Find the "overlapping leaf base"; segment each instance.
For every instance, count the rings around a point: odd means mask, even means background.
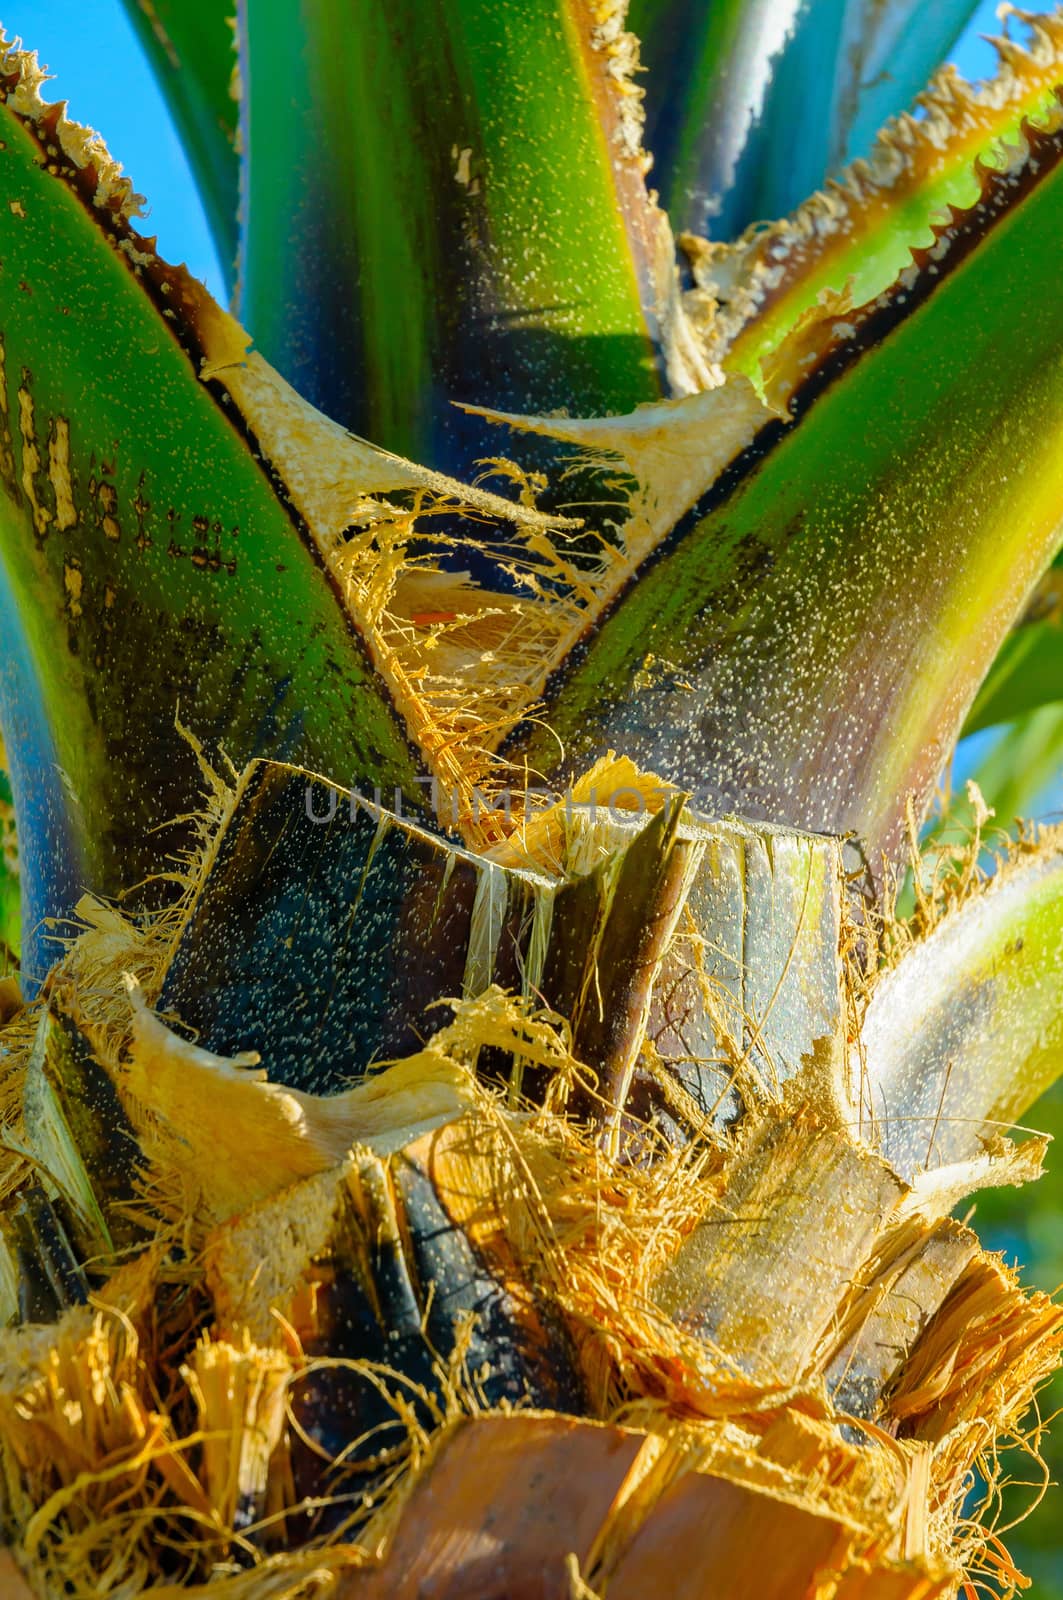
[[[578,806],[545,817],[521,867],[476,857],[295,769],[259,764],[218,800],[180,907],[135,925],[94,903],[39,1003],[5,1028],[4,1288],[9,1326],[0,1336],[0,1441],[7,1531],[38,1594],[208,1593],[229,1596],[638,1597],[669,1573],[674,1596],[919,1600],[955,1594],[964,1572],[1009,1587],[1010,1565],[994,1537],[996,1450],[1016,1438],[1036,1457],[1036,1429],[1022,1419],[1063,1348],[1063,1311],[1019,1283],[949,1211],[972,1188],[1037,1176],[1044,1141],[1013,1145],[1001,1134],[1055,1068],[1062,1027],[1038,992],[1052,976],[1050,952],[1007,943],[1007,897],[1034,886],[1040,909],[1028,936],[1058,948],[1063,853],[1053,837],[1028,845],[981,890],[967,871],[907,929],[854,929],[845,913],[838,843],[738,822],[703,822],[654,796],[648,815]],[[914,1030],[895,1001],[945,964],[959,975],[951,1033],[927,1018]],[[954,1054],[992,1050],[999,1054],[963,1091],[963,1121],[949,1099]],[[406,957],[382,985],[373,952],[401,949]]]

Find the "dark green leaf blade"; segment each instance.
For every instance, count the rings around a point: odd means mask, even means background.
[[[578,412],[620,411],[657,396],[686,356],[669,350],[675,279],[668,228],[644,189],[638,108],[624,34],[585,0],[436,0],[428,10],[411,0],[384,9],[370,0],[324,0],[310,9],[288,0],[246,0],[241,21],[246,206],[238,309],[264,355],[312,402],[362,435],[419,460],[464,473],[490,448],[482,423],[455,413],[450,400],[472,401],[519,410],[569,407]]]
[[[766,227],[752,228],[733,247],[717,246],[685,236],[684,242],[700,294],[715,301],[709,347],[712,358],[754,377],[788,333],[829,294],[839,307],[861,306],[887,289],[910,264],[912,251],[934,244],[933,224],[952,207],[967,209],[980,198],[979,166],[1000,166],[1021,140],[1024,120],[1040,121],[1054,109],[1056,87],[1063,78],[1063,13],[1032,19],[1025,45],[997,43],[1001,53],[994,77],[976,86],[966,85],[952,69],[941,71],[921,95],[915,113],[905,111],[885,123],[865,154],[789,214]]]
[[[731,0],[709,5],[686,0],[632,0],[627,22],[640,39],[647,69],[647,145],[654,157],[654,179],[676,227],[729,240],[750,224],[788,213],[854,156],[864,155],[885,119],[907,107],[951,48],[974,7],[974,0],[944,0],[930,8],[914,0],[896,0],[885,6],[862,0]]]
[[[234,286],[238,237],[239,173],[237,142],[236,54],[234,36],[234,0],[122,0],[167,101],[197,181],[229,290]]]
[[[822,831],[859,834],[872,867],[902,856],[907,797],[923,810],[981,678],[1063,536],[1060,438],[1063,433],[1063,305],[1058,292],[1054,244],[1063,226],[1063,128],[1032,135],[1031,157],[1009,174],[987,175],[981,204],[959,217],[888,296],[852,319],[826,317],[827,349],[797,342],[795,366],[823,374],[798,400],[797,425],[769,427],[605,619],[547,691],[549,733],[532,731],[507,750],[545,772],[576,771],[611,747],[693,791],[701,805]]]
[[[1039,621],[1024,622],[1008,635],[972,707],[964,731],[969,734],[1026,714],[1042,706],[1063,700],[1063,633],[1058,619],[1046,618]]]
[[[320,553],[258,460],[230,401],[229,417],[199,377],[199,361],[174,335],[178,327],[195,343],[179,272],[151,281],[149,268],[162,267],[127,225],[126,198],[100,148],[38,101],[29,58],[9,52],[4,61],[3,204],[0,209],[0,327],[5,365],[0,390],[0,516],[5,608],[14,621],[3,677],[3,724],[23,848],[27,969],[39,978],[52,960],[42,918],[67,913],[83,887],[114,894],[156,867],[166,848],[149,830],[197,807],[202,781],[195,755],[174,724],[181,707],[199,735],[240,761],[258,754],[294,754],[339,773],[413,788],[417,767],[404,731]],[[213,303],[192,299],[206,317]]]

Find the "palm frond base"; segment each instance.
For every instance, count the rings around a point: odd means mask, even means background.
[[[505,993],[480,961],[478,986],[410,1053],[325,1096],[266,1079],[252,1055],[218,1055],[181,1025],[176,999],[215,992],[216,929],[250,906],[231,980],[269,1010],[270,984],[252,984],[255,951],[293,892],[304,916],[313,878],[305,852],[288,860],[269,830],[291,780],[285,774],[218,795],[179,905],[136,924],[95,903],[37,1003],[3,1028],[7,1158],[2,1177],[0,1284],[10,1325],[0,1335],[0,1455],[5,1533],[39,1596],[207,1593],[235,1600],[439,1596],[624,1600],[654,1592],[732,1600],[931,1600],[984,1577],[1007,1593],[1015,1575],[997,1537],[999,1452],[1011,1442],[1036,1461],[1039,1426],[1021,1420],[1063,1352],[1063,1309],[1023,1287],[950,1212],[972,1187],[1037,1176],[1044,1141],[1012,1145],[985,1119],[944,1126],[951,1072],[927,1055],[942,1081],[915,1157],[887,1120],[849,1115],[847,1035],[905,983],[906,961],[945,959],[979,891],[968,873],[939,919],[929,899],[877,978],[852,953],[874,930],[847,922],[835,842],[757,836],[746,824],[603,824],[602,857],[577,840],[589,873],[552,886],[540,875],[436,861],[448,847],[381,815],[372,822],[373,850],[357,872],[320,868],[328,884],[359,883],[358,913],[336,923],[346,961],[385,915],[408,929],[428,872],[439,918],[465,875],[470,948],[484,949],[484,906],[524,906],[519,935],[536,926],[571,954],[588,928],[602,984],[625,1005],[620,1030],[570,1023],[530,995]],[[761,940],[764,1007],[749,1023],[731,1102],[714,1120],[651,1044],[676,1030],[684,950],[724,951],[732,932],[730,882],[741,883],[742,938]],[[668,909],[668,939],[628,943],[614,888],[633,861],[658,900],[639,908],[638,932]],[[574,1047],[623,1048],[634,1036],[638,1069],[622,1075],[622,1101]],[[281,954],[272,981],[291,985],[276,1060],[304,1026],[295,996],[318,992]],[[1007,896],[1010,873],[1054,874],[1059,841],[1032,846],[981,895]],[[718,972],[695,1014],[727,1036],[736,1001]],[[341,968],[322,914],[315,959],[346,984],[359,967]],[[402,917],[387,909],[389,873],[403,875]],[[649,1083],[660,1087],[667,1116],[643,1116]],[[803,1027],[810,1036],[784,1073],[774,1069]],[[888,1055],[865,1027],[867,1074]]]

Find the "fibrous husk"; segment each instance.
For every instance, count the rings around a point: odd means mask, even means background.
[[[941,1208],[958,1184],[1035,1175],[1043,1146],[990,1147],[966,1166],[900,1173],[860,1111],[859,1059],[846,1045],[907,963],[938,960],[936,941],[1023,870],[1050,881],[1060,854],[1052,837],[1020,854],[996,891],[968,883],[923,937],[889,934],[897,953],[878,981],[860,963],[876,930],[847,923],[835,843],[682,817],[662,804],[648,821],[614,815],[546,820],[540,837],[564,852],[565,876],[541,879],[571,921],[592,884],[616,885],[635,846],[661,874],[661,949],[617,937],[598,946],[588,993],[639,995],[628,1023],[647,1035],[637,1070],[653,1077],[656,1009],[702,941],[706,1027],[733,1052],[737,1097],[725,1118],[692,1115],[676,1080],[669,1137],[642,1122],[637,1075],[607,1117],[589,1114],[604,1080],[575,1050],[594,1030],[492,983],[488,966],[419,1049],[335,1094],[314,1094],[214,1050],[156,1008],[214,872],[229,883],[225,839],[244,787],[187,871],[184,905],[132,928],[114,911],[86,906],[87,928],[55,973],[48,1001],[114,1084],[141,1149],[128,1256],[83,1262],[87,1302],[0,1334],[0,1443],[7,1529],[39,1593],[92,1583],[101,1596],[204,1591],[236,1597],[324,1595],[639,1595],[678,1551],[676,1594],[858,1600],[930,1600],[980,1568],[991,1535],[962,1513],[973,1469],[992,1479],[996,1441],[1021,1436],[1021,1417],[1063,1348],[1063,1311],[1032,1295]],[[44,1160],[30,1121],[12,1127],[23,1144],[5,1179],[16,1201]],[[756,982],[768,986],[752,1017],[746,945],[729,945],[740,886],[743,940],[759,939]],[[11,1036],[8,1077],[27,1073],[34,1038],[23,1023]],[[103,1197],[104,1220],[131,1202]],[[943,1071],[928,1040],[927,1071]],[[607,919],[617,901],[591,899]]]

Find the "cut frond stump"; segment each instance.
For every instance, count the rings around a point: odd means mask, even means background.
[[[924,937],[890,935],[897,954],[878,974],[867,966],[876,928],[848,922],[839,843],[731,821],[702,822],[664,791],[644,814],[581,803],[526,834],[521,867],[477,857],[301,770],[258,764],[243,776],[188,870],[183,904],[136,926],[90,905],[31,1027],[9,1024],[7,1191],[37,1229],[62,1230],[71,1277],[33,1265],[8,1228],[9,1329],[0,1335],[0,1442],[8,1535],[40,1595],[92,1582],[98,1595],[204,1593],[234,1600],[334,1596],[642,1596],[666,1549],[687,1552],[675,1593],[836,1600],[931,1600],[979,1567],[991,1535],[962,1514],[973,1472],[989,1473],[994,1439],[1011,1436],[1063,1350],[1063,1311],[1019,1284],[947,1211],[961,1192],[1037,1176],[1043,1141],[1010,1146],[991,1118],[1001,1102],[1016,1116],[1041,1080],[1036,1054],[1018,1049],[1009,1007],[1028,1007],[1021,950],[991,997],[1009,1048],[990,1072],[981,1141],[946,1135],[948,1068],[930,1028],[921,1060],[945,1112],[927,1114],[919,1075],[878,1068],[889,997],[962,948],[976,995],[985,903],[1031,873],[1042,892],[1044,929],[1062,916],[1058,841],[1029,844],[989,887],[968,886]],[[91,1066],[117,1101],[139,1154],[124,1189],[100,1193],[91,1176],[98,1089],[75,1117],[62,1109]],[[922,1160],[896,1163],[890,1128],[908,1122],[923,1129]],[[408,959],[383,989],[372,958],[401,932]],[[439,985],[453,994],[449,1009],[424,1009]],[[720,1591],[740,1543],[742,1580]]]

